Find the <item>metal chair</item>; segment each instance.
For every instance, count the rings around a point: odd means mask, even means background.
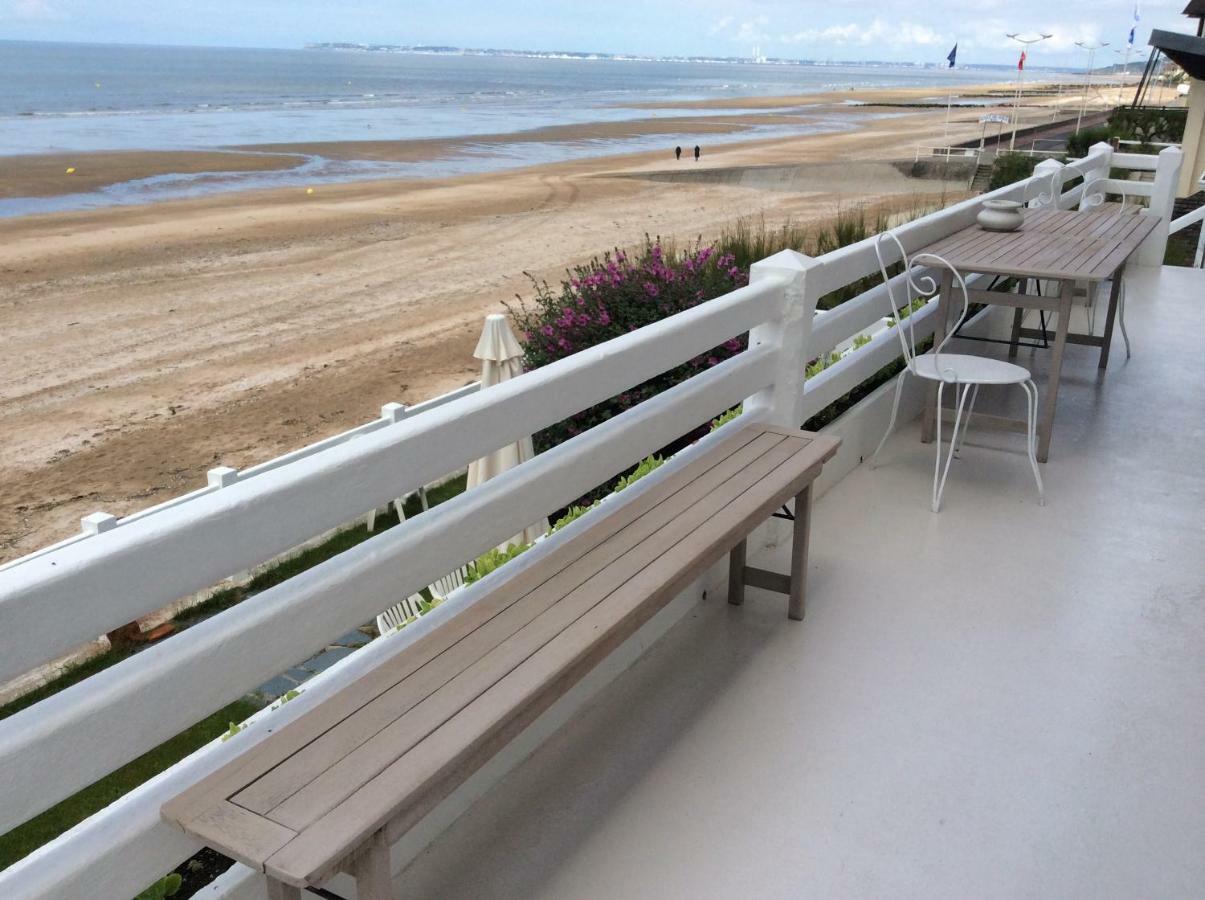
[[[430,606],[421,594],[416,593],[386,610],[376,617],[378,633],[383,635],[412,619],[420,617]],[[428,587],[433,603],[441,602],[453,591],[464,585],[468,566],[462,566],[452,572],[438,579]]]
[[[889,426],[871,458],[871,467],[895,426],[904,379],[908,374],[937,383],[936,455],[931,505],[932,512],[939,512],[950,465],[965,437],[980,385],[1020,385],[1027,396],[1027,452],[1038,489],[1040,505],[1044,505],[1044,488],[1036,457],[1036,431],[1038,404],[1038,391],[1029,371],[1023,367],[991,358],[945,352],[945,348],[968,314],[969,296],[964,278],[948,261],[934,254],[917,254],[910,261],[901,242],[892,232],[883,232],[876,237],[875,249],[880,271],[884,279],[906,365],[897,380]],[[940,288],[931,267],[944,268],[951,273],[963,303],[958,319],[931,353],[917,355],[914,319],[902,312],[918,297],[932,298]],[[956,393],[956,410],[948,454],[942,465],[942,398],[946,385],[953,385]],[[897,302],[895,290],[898,285],[888,273],[889,263],[883,248],[894,243],[891,263],[897,256],[903,265],[902,286],[907,293],[902,304]]]

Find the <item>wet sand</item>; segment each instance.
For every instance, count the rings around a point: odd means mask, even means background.
[[[912,158],[915,146],[942,134],[945,111],[926,111],[862,120],[851,132],[706,147],[702,162],[676,161],[666,152],[597,158],[471,177],[322,185],[311,195],[292,187],[172,202],[0,220],[0,330],[7,338],[0,387],[0,560],[17,556],[78,530],[78,517],[97,510],[123,515],[203,484],[206,470],[218,465],[244,467],[373,418],[385,401],[416,402],[476,379],[477,365],[471,355],[484,316],[518,294],[531,295],[527,273],[556,282],[566,267],[612,247],[637,245],[646,233],[682,241],[711,237],[741,216],[817,221],[859,201],[912,205],[942,200],[940,182],[905,183],[890,167],[868,168],[855,190],[820,176],[791,191],[631,177],[642,173],[765,165],[799,165]],[[977,138],[979,110],[955,110],[951,139]]]

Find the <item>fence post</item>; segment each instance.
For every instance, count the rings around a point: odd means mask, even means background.
[[[111,514],[97,511],[81,518],[81,531],[88,535],[96,535],[110,530],[118,524],[117,518]]]
[[[207,484],[210,488],[219,489],[235,484],[238,480],[238,470],[227,466],[219,466],[207,471]]]
[[[406,416],[406,408],[405,404],[394,402],[390,402],[382,405],[380,412],[380,418],[386,419],[392,423],[396,423],[403,420]]]
[[[1026,204],[1031,208],[1050,206],[1057,210],[1061,207],[1059,203],[1062,191],[1062,180],[1061,173],[1064,166],[1057,160],[1048,158],[1038,163],[1033,171],[1034,176],[1040,179],[1038,195]],[[1044,184],[1049,187],[1049,194],[1042,190]]]
[[[798,428],[802,425],[803,393],[808,347],[810,343],[817,298],[805,283],[807,272],[819,265],[818,261],[792,250],[785,250],[752,264],[750,282],[755,285],[771,279],[782,284],[782,303],[778,318],[752,328],[749,337],[749,346],[769,345],[775,349],[776,363],[773,384],[745,402],[745,410],[763,421],[790,428]]]
[[[1160,266],[1164,261],[1183,155],[1178,147],[1166,147],[1158,155],[1149,207],[1146,211],[1148,215],[1158,216],[1160,221],[1156,228],[1140,247],[1135,256],[1135,262],[1140,265]]]
[[[1092,165],[1084,171],[1084,181],[1078,207],[1081,211],[1087,210],[1104,202],[1104,192],[1094,188],[1095,183],[1108,179],[1110,171],[1113,152],[1113,148],[1109,143],[1100,142],[1089,147],[1088,159],[1094,160]]]

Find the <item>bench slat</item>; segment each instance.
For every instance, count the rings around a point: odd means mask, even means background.
[[[300,719],[295,720],[230,763],[195,784],[162,806],[162,816],[205,840],[206,836],[190,828],[190,822],[200,816],[206,808],[221,803],[270,769],[292,756],[355,710],[442,654],[457,642],[472,634],[480,625],[543,582],[548,576],[543,567],[533,567],[501,583],[495,590],[398,653]],[[710,453],[686,465],[673,481],[667,480],[629,502],[614,504],[602,511],[596,523],[558,548],[558,554],[571,559],[589,551],[601,538],[615,533],[636,515],[658,503],[681,487],[679,480],[698,477],[758,437],[758,432],[743,429],[712,449]],[[240,860],[261,869],[263,861]]]
[[[728,466],[716,468],[728,477],[714,487],[700,480],[691,484],[709,489],[681,491],[601,546],[600,552],[615,544],[627,550],[610,562],[589,560],[572,565],[530,596],[548,608],[486,653],[478,656],[453,679],[425,698],[419,705],[370,739],[361,742],[343,760],[327,758],[328,769],[267,815],[270,819],[300,832],[448,721],[547,644],[554,642],[569,628],[643,568],[690,539],[705,522],[788,459],[798,448],[792,440],[769,434],[752,445],[773,441],[774,445],[752,461],[744,454],[733,455]],[[690,494],[681,504],[673,502]],[[241,805],[241,794],[233,800]]]
[[[331,877],[376,833],[391,842],[409,829],[709,566],[729,551],[783,502],[809,486],[839,441],[759,424],[744,429],[631,497],[606,504],[595,520],[536,563],[521,569],[452,617],[239,758],[164,805],[162,814],[192,835],[290,885],[318,885]]]
[[[385,760],[372,769],[364,760],[367,748],[381,738],[390,743],[398,733],[416,742],[445,720],[427,699],[456,679],[464,683],[464,673],[555,605],[571,591],[606,568],[622,556],[785,438],[763,434],[695,478],[677,484],[677,489],[649,508],[629,510],[631,521],[584,554],[567,563],[559,554],[552,554],[542,567],[546,580],[416,672],[365,705],[232,798],[236,804],[292,827],[303,827],[328,808],[305,815],[306,799],[285,803],[304,789],[310,793],[323,787],[312,783],[355,750],[354,758],[348,762],[363,777],[346,792],[349,793],[399,755],[405,747],[385,751]]]
[[[333,874],[339,861],[381,827],[389,826],[392,834],[404,832],[525,727],[700,573],[700,566],[716,561],[777,507],[786,491],[791,496],[818,475],[820,465],[805,439],[798,439],[796,452],[768,473],[760,473],[737,500],[726,503],[729,515],[711,515],[683,539],[659,553],[589,611],[465,707],[461,712],[303,831],[265,863],[268,873],[294,883],[318,883]]]

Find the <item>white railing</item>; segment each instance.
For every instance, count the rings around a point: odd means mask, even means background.
[[[0,834],[15,827],[225,705],[405,597],[743,400],[745,412],[701,445],[748,421],[767,421],[794,427],[898,356],[895,327],[881,330],[865,345],[805,383],[805,365],[880,321],[887,306],[879,284],[829,312],[815,314],[818,299],[879,271],[872,238],[814,259],[788,250],[755,264],[749,286],[533,372],[309,454],[43,554],[0,574],[0,677],[27,670],[73,646],[274,556],[519,438],[626,390],[748,331],[749,349],[499,476],[0,722]],[[358,677],[383,652],[381,640],[329,669],[288,705],[256,715],[249,727],[226,742],[214,742],[0,874],[0,898],[129,898],[200,847],[158,817],[162,802]],[[983,197],[962,202],[896,229],[909,252],[973,223]],[[1108,175],[1109,160],[1094,147],[1093,155],[1060,168],[1059,205],[1078,203],[1083,187],[1064,192],[1061,183],[1077,174],[1095,182]],[[1048,170],[985,196],[1034,202],[1055,181]],[[240,866],[221,881],[220,896],[263,896],[253,872]],[[511,565],[528,566],[556,547],[565,531],[539,543]],[[932,330],[933,304],[912,314],[917,331]],[[424,633],[426,619],[389,640],[409,642]],[[471,603],[481,594],[474,584],[456,602]],[[428,618],[452,614],[447,603]]]
[[[935,158],[977,158],[981,150],[976,148],[945,146],[933,147],[917,145],[914,156],[914,162],[918,162],[922,159]]]
[[[478,391],[481,383],[476,382],[412,406],[394,402],[383,404],[379,418],[272,459],[240,470],[225,466],[216,467],[208,471],[206,486],[121,517],[102,512],[95,512],[82,519],[79,533],[26,555],[0,564],[0,577],[7,571],[116,527],[127,525],[194,501],[213,492],[358,438]]]

